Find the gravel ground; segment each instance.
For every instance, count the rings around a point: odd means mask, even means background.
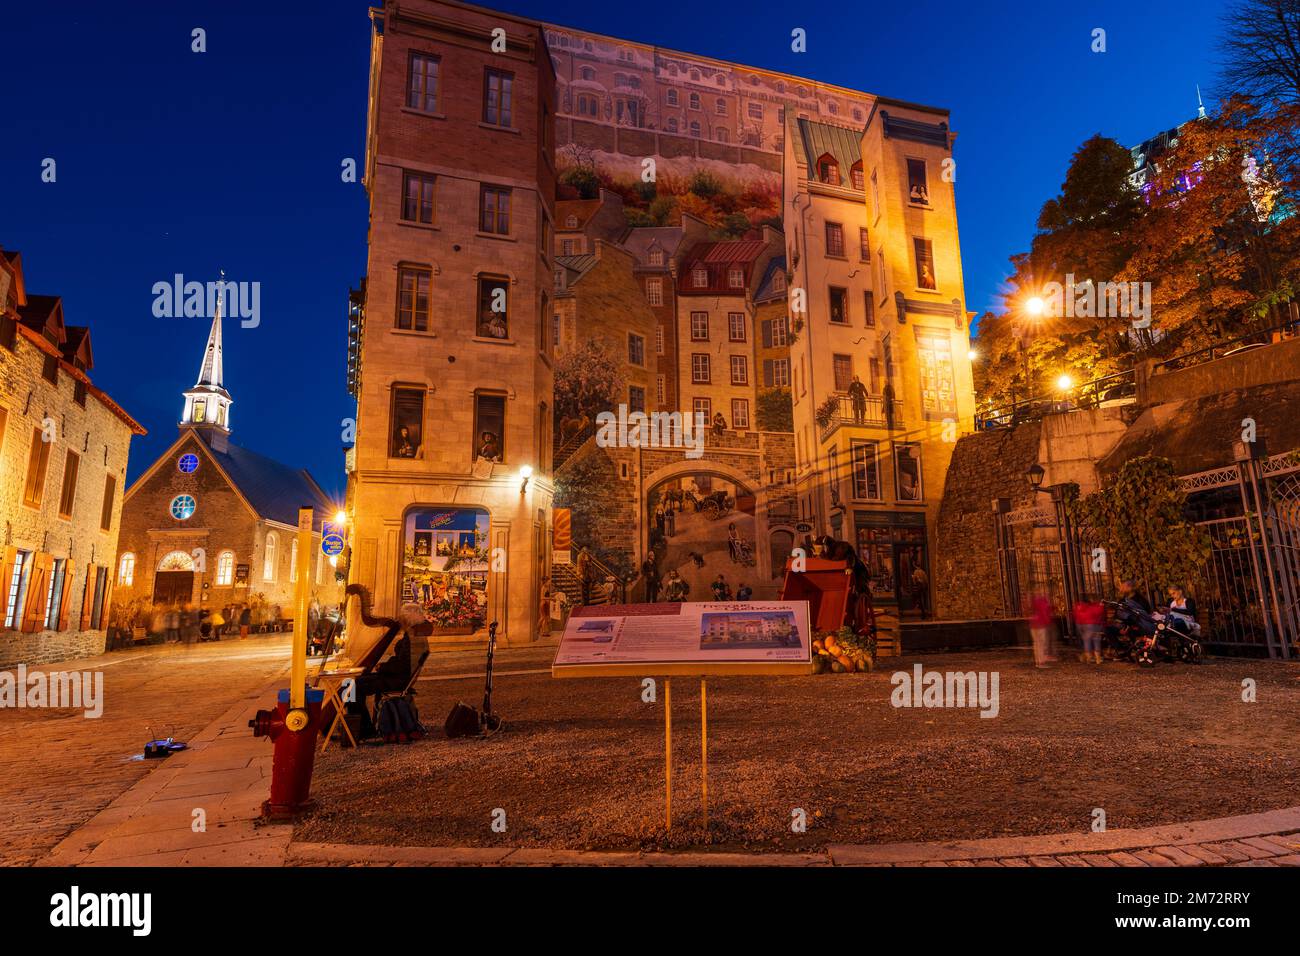
[[[1139,827],[1269,810],[1295,805],[1300,763],[1300,665],[1224,659],[1144,670],[1127,664],[1083,665],[1070,659],[1049,670],[1035,670],[1022,651],[1008,650],[890,660],[874,673],[796,678],[715,678],[708,681],[710,827],[706,833],[700,813],[699,680],[673,681],[674,828],[664,828],[663,684],[656,704],[642,703],[639,679],[554,680],[547,674],[499,674],[549,665],[552,647],[499,651],[494,708],[508,720],[505,731],[487,740],[446,740],[440,724],[455,699],[480,704],[483,679],[420,681],[418,704],[434,735],[416,744],[330,750],[318,760],[312,789],[320,808],[296,825],[295,840],[354,844],[520,846],[607,850],[699,847],[810,851],[829,844],[956,839],[1087,831],[1095,808],[1104,809],[1108,828]],[[975,709],[915,709],[890,706],[892,672],[911,669],[915,659],[928,670],[995,671],[1000,675],[1000,714],[984,720]],[[464,674],[482,666],[477,653],[440,656],[427,674]],[[792,809],[806,811],[807,833],[791,833]],[[1241,681],[1256,680],[1258,702],[1242,703]],[[492,831],[492,813],[505,810],[506,833]]]

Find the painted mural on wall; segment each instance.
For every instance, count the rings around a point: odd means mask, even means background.
[[[684,211],[711,224],[723,236],[737,236],[767,221],[780,228],[781,176],[787,113],[861,129],[870,111],[872,97],[792,76],[776,74],[557,27],[547,27],[546,35],[557,78],[557,155],[563,198],[595,198],[600,187],[622,195],[629,223],[636,226],[677,225]],[[654,159],[655,182],[644,181],[645,159]]]
[[[472,633],[484,626],[487,604],[487,586],[490,558],[487,543],[489,516],[487,510],[468,508],[416,508],[407,513],[404,525],[403,567],[401,581],[402,604],[418,603],[437,633]]]
[[[748,599],[740,594],[741,588],[766,587],[767,582],[759,580],[755,551],[757,531],[754,495],[747,489],[717,475],[702,473],[675,479],[651,490],[646,501],[650,543],[660,586],[659,599],[696,601]]]

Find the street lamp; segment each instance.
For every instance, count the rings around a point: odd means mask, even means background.
[[[347,513],[343,510],[338,510],[334,516],[334,522],[339,525],[346,524],[347,520]]]
[[[1055,525],[1065,593],[1067,631],[1073,636],[1075,627],[1071,612],[1076,599],[1084,592],[1082,570],[1078,565],[1078,553],[1074,538],[1074,530],[1070,517],[1067,502],[1068,483],[1057,483],[1043,488],[1045,469],[1035,461],[1024,473],[1027,481],[1035,496],[1039,493],[1050,493],[1053,502]]]
[[[1045,469],[1040,465],[1035,463],[1025,470],[1025,476],[1032,490],[1035,492],[1039,491],[1045,476]]]
[[[1068,393],[1073,388],[1073,382],[1071,376],[1067,374],[1061,374],[1058,378],[1056,383],[1059,390],[1064,393]]]
[[[978,352],[974,349],[970,349],[968,352],[968,359],[973,363],[978,357]]]
[[[521,496],[525,494],[533,471],[532,467],[528,465],[522,465],[519,472],[521,480]]]

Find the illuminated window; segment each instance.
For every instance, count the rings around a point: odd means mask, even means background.
[[[199,459],[194,453],[187,453],[179,457],[177,467],[180,472],[188,474],[193,473],[199,466]]]
[[[195,498],[189,495],[177,495],[170,503],[170,512],[173,518],[180,521],[188,520],[194,513],[196,509],[196,502]]]
[[[278,541],[277,536],[273,531],[266,535],[264,554],[264,561],[263,580],[270,582],[275,580]]]
[[[223,551],[219,554],[217,563],[216,584],[220,586],[227,586],[231,584],[233,580],[234,558],[233,552],[229,551]]]
[[[133,583],[136,559],[134,554],[130,552],[125,552],[120,559],[119,565],[118,586],[131,587]]]

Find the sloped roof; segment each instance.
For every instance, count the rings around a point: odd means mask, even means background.
[[[63,322],[61,297],[57,296],[28,294],[26,298],[26,303],[18,308],[22,323],[33,329],[43,333],[48,330],[57,336],[56,343],[61,346],[67,340]]]
[[[339,506],[328,497],[306,469],[296,469],[234,444],[228,444],[226,451],[218,451],[209,444],[201,430],[195,428],[194,433],[203,441],[208,451],[226,473],[260,517],[296,527],[299,507],[309,506],[314,509],[315,528],[319,530],[321,520],[331,520]]]
[[[601,207],[603,199],[560,200],[556,202],[556,229],[561,232],[584,228],[587,222]],[[576,226],[567,225],[568,216],[574,216],[577,220]]]
[[[861,131],[800,118],[797,121],[799,135],[795,140],[796,149],[803,153],[795,158],[809,168],[810,176],[817,160],[827,152],[836,159],[840,167],[840,174],[843,181],[848,182],[848,173],[852,166],[861,161]]]
[[[712,264],[717,263],[752,262],[766,249],[766,243],[761,240],[734,240],[701,245],[700,249],[704,250],[702,254],[697,256],[697,260]]]
[[[597,263],[597,256],[593,253],[586,253],[577,255],[559,256],[554,257],[556,263],[577,274],[575,278],[579,278]]]
[[[89,328],[82,326],[66,326],[66,339],[62,347],[64,358],[71,362],[77,356],[79,352],[83,352],[83,359],[86,369],[93,369],[93,355],[90,345]]]
[[[778,298],[787,295],[787,289],[784,285],[780,290],[773,289],[773,280],[778,271],[784,273],[786,266],[786,259],[784,255],[772,258],[759,285],[759,290],[755,296],[755,301],[761,301],[771,298]]]
[[[637,260],[640,265],[649,265],[649,252],[656,243],[663,250],[666,264],[673,255],[684,237],[684,229],[678,225],[670,227],[637,227],[630,230],[621,243]]]

